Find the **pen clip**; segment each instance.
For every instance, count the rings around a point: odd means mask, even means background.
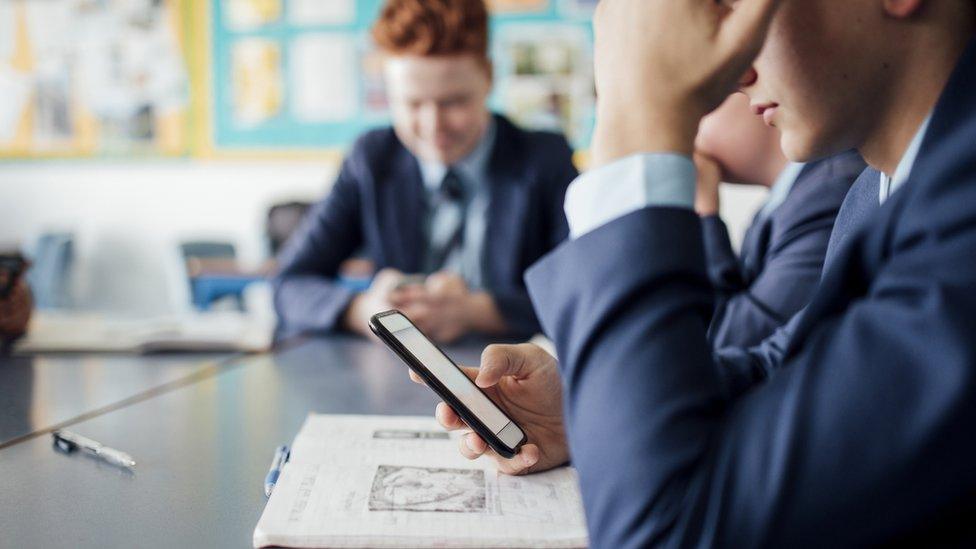
[[[52,433],[53,437],[55,450],[68,454],[78,450],[78,445],[74,442],[62,436],[59,430]]]

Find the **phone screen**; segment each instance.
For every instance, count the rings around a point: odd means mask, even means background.
[[[393,314],[378,317],[378,321],[439,381],[478,418],[481,422],[504,442],[513,448],[522,438],[521,431],[469,378],[402,314]]]

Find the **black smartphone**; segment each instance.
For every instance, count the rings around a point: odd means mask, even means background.
[[[436,394],[455,410],[463,421],[485,440],[491,448],[504,457],[511,458],[527,440],[524,431],[478,387],[463,372],[459,367],[402,313],[396,310],[375,314],[369,321],[370,329],[402,359],[410,369],[417,373]]]
[[[4,299],[9,296],[14,286],[26,267],[26,261],[20,253],[0,253],[0,299]]]

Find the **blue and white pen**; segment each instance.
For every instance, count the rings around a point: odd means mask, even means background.
[[[266,497],[270,497],[271,494],[279,477],[282,468],[288,460],[290,453],[288,446],[279,446],[276,450],[270,469],[265,479],[264,488]]]
[[[80,450],[114,465],[126,468],[131,468],[135,466],[135,462],[131,456],[123,452],[105,446],[98,442],[91,439],[63,429],[59,429],[52,433],[56,447],[63,452],[70,453],[76,450]]]

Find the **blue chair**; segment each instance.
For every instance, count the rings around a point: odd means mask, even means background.
[[[70,233],[45,233],[38,238],[31,253],[27,255],[31,257],[32,265],[27,274],[27,280],[31,287],[36,309],[62,309],[71,307],[70,277],[74,261],[74,235]]]
[[[236,249],[233,244],[213,241],[190,241],[181,243],[180,249],[185,262],[194,306],[201,310],[210,309],[215,302],[225,298],[233,299],[238,310],[244,310],[243,293],[246,286],[262,278],[257,276],[236,273]],[[220,269],[208,269],[208,266],[221,265]]]

